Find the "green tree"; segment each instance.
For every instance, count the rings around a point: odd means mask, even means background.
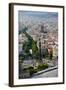
[[[37,43],[38,42],[32,41],[32,48],[33,54],[36,54],[38,50]]]
[[[22,48],[23,48],[24,52],[28,54],[29,54],[29,50],[31,46],[30,47],[30,43],[25,41]]]
[[[33,56],[36,58],[38,58],[39,54],[38,56],[39,53],[38,52],[37,42],[36,41],[32,41],[32,48]]]
[[[33,40],[33,38],[25,31],[27,30],[23,30],[23,32],[27,38],[28,40],[24,42],[23,47],[22,47],[25,53],[27,53],[27,55],[30,55],[30,49],[32,49],[32,54],[36,59],[38,55],[39,57],[38,52],[37,42]],[[27,29],[26,27],[25,29]]]

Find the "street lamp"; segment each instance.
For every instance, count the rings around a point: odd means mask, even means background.
[[[31,55],[32,55],[32,49],[29,50]]]
[[[33,59],[32,52],[33,54],[32,49],[29,50],[29,51],[32,57],[32,58]],[[33,60],[32,61],[34,67],[34,60]]]

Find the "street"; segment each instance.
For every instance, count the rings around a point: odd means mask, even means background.
[[[33,76],[32,78],[38,78],[51,77],[57,77],[58,75],[58,69],[55,69],[44,73],[42,73],[38,75]]]

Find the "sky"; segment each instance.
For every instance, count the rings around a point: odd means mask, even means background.
[[[44,12],[32,11],[19,11],[19,16],[21,19],[21,16],[30,16],[43,18],[49,18],[53,17],[54,18],[58,18],[58,13],[56,12]]]

